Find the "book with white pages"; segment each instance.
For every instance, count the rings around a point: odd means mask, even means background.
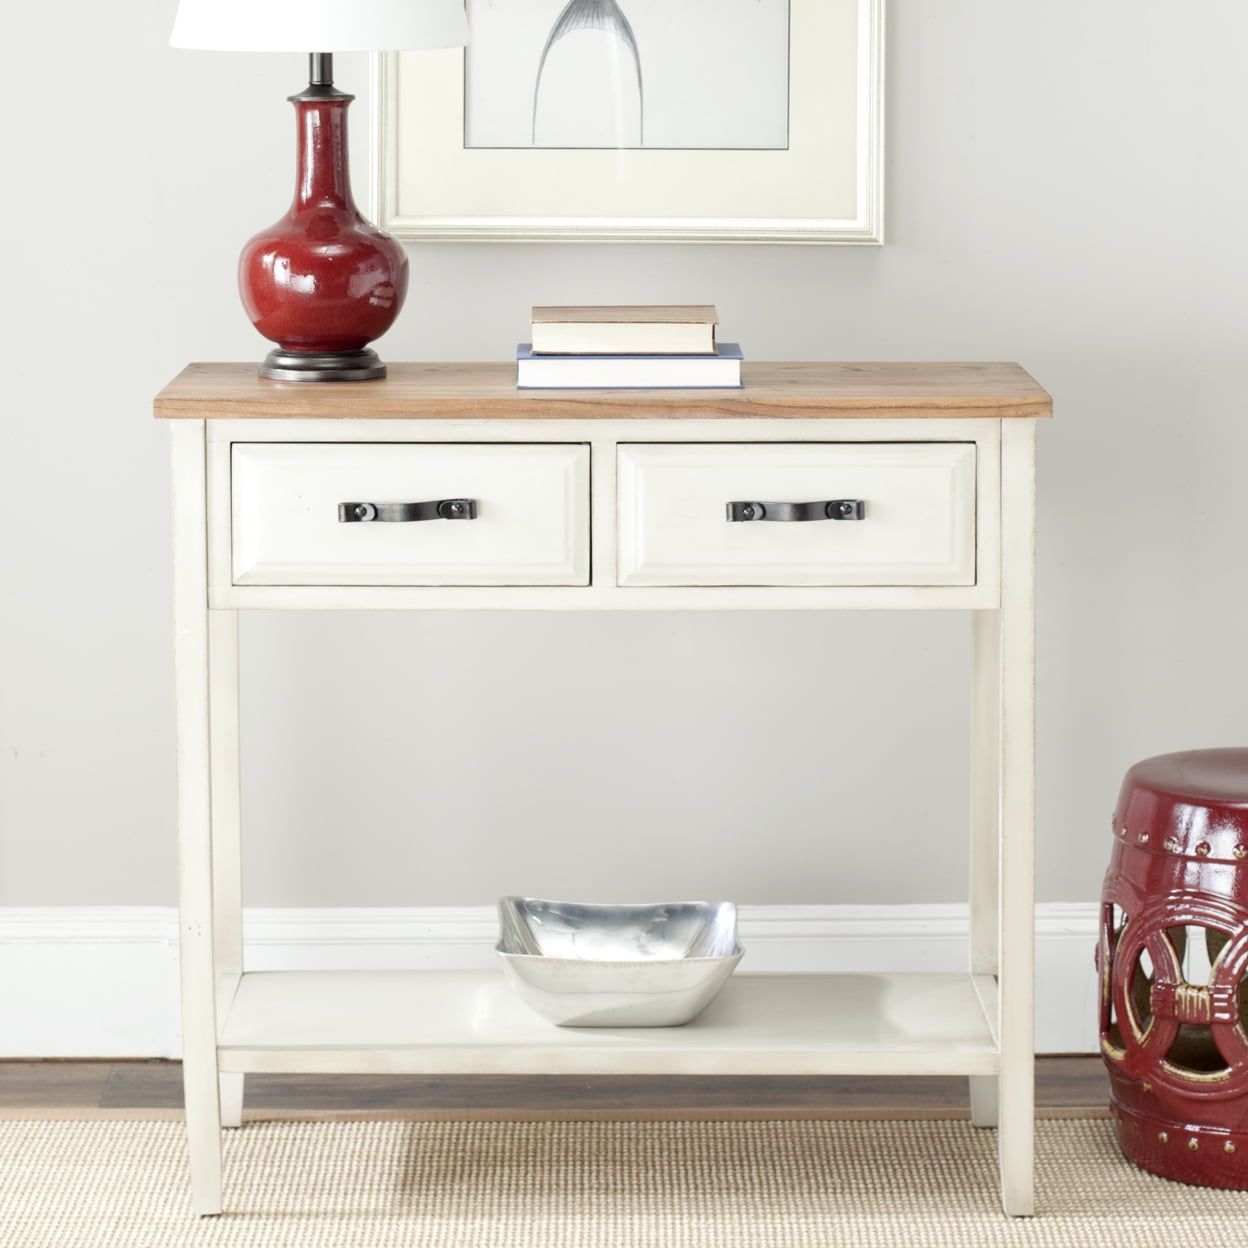
[[[537,306],[532,309],[531,350],[536,355],[556,354],[613,355],[713,355],[716,351],[717,312],[713,305],[584,306],[582,307]]]
[[[619,356],[555,356],[535,354],[527,342],[517,348],[517,387],[523,389],[612,389],[645,388],[658,389],[741,388],[742,353],[739,344],[721,343],[715,355],[674,356],[662,355]]]

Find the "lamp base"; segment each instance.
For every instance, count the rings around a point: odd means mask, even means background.
[[[302,352],[273,349],[258,369],[260,377],[271,380],[299,382],[348,382],[380,379],[386,377],[387,367],[371,347],[358,350],[341,352]]]

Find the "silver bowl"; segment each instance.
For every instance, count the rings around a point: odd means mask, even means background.
[[[505,896],[499,903],[500,939],[496,947],[509,980],[525,1003],[556,1025],[568,1027],[653,1027],[682,1025],[691,1021],[716,997],[744,954],[737,939],[737,906],[726,901],[612,906]]]

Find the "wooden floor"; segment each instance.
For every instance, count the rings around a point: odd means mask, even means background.
[[[967,1083],[963,1078],[732,1077],[586,1078],[512,1076],[439,1078],[419,1077],[248,1075],[245,1102],[247,1119],[541,1119],[960,1118],[968,1116]],[[182,1112],[181,1064],[161,1061],[0,1061],[0,1118],[176,1117]],[[1109,1086],[1099,1057],[1039,1058],[1037,1076],[1037,1109],[1045,1117],[1087,1117],[1105,1115]]]

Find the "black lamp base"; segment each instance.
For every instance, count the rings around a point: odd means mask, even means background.
[[[272,380],[298,382],[345,382],[381,379],[386,376],[386,366],[371,347],[355,351],[326,353],[298,352],[273,349],[258,369],[260,377]]]

